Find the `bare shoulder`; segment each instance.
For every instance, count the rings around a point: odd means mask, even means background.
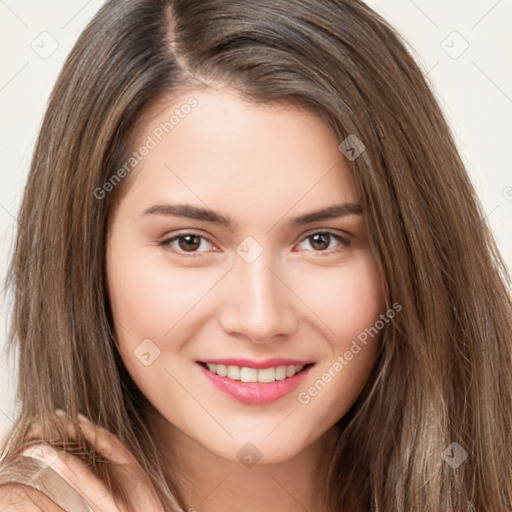
[[[42,492],[28,485],[17,483],[0,484],[0,510],[3,512],[66,512],[56,504],[47,496]]]

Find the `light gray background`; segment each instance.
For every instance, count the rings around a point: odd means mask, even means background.
[[[509,167],[512,156],[512,55],[512,0],[368,0],[368,4],[390,21],[407,40],[428,76],[455,135],[459,148],[484,207],[487,217],[508,265],[512,269],[512,174]],[[35,141],[49,95],[65,58],[85,25],[103,4],[103,0],[38,1],[34,0],[0,0],[0,47],[2,57],[0,71],[0,105],[2,113],[0,131],[1,176],[0,183],[0,277],[3,281],[13,245],[17,214]],[[15,405],[13,399],[14,371],[3,357],[0,361],[0,436],[11,424]],[[3,292],[0,297],[0,347],[4,345],[10,305]]]

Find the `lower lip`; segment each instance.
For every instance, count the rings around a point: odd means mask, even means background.
[[[271,383],[260,383],[256,382],[248,383],[242,382],[219,376],[209,371],[201,365],[200,366],[204,374],[215,387],[243,403],[253,405],[262,405],[274,402],[288,394],[298,387],[312,366],[307,367],[297,374],[293,376],[280,381],[275,381]]]

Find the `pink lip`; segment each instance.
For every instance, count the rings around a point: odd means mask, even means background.
[[[229,358],[227,359],[210,359],[199,361],[208,364],[222,364],[227,366],[232,365],[242,367],[247,367],[257,369],[262,369],[272,367],[292,365],[300,365],[304,366],[313,362],[294,359],[280,358],[271,358],[261,361],[256,361],[248,359],[238,358]]]
[[[306,367],[300,372],[292,377],[270,383],[247,383],[230,379],[219,376],[211,372],[199,363],[199,365],[203,373],[216,388],[233,397],[243,403],[251,405],[262,405],[274,402],[292,392],[302,382],[306,375],[313,366]],[[270,364],[266,363],[260,367],[278,366],[281,364]],[[251,366],[244,363],[245,365],[235,364],[238,366]],[[218,364],[225,364],[223,361]]]

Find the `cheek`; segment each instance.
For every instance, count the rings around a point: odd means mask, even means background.
[[[109,282],[110,298],[118,329],[124,327],[124,338],[127,332],[131,333],[135,341],[147,337],[153,337],[160,341],[170,332],[205,295],[214,285],[218,278],[209,274],[199,275],[197,270],[182,268],[177,269],[165,262],[165,256],[153,247],[148,247],[138,252],[134,251],[114,264],[112,259],[109,265]]]
[[[312,422],[319,428],[326,423],[334,424],[346,413],[358,397],[367,381],[375,360],[381,335],[381,314],[385,313],[385,306],[380,275],[375,260],[368,250],[350,265],[340,268],[335,278],[331,279],[323,294],[318,293],[313,297],[319,310],[323,312],[322,319],[330,329],[329,337],[331,350],[318,372],[299,392],[298,399],[311,418],[317,418]]]
[[[115,328],[119,351],[124,364],[141,391],[149,398],[161,394],[179,396],[182,391],[169,374],[182,361],[189,361],[193,358],[189,353],[189,342],[206,313],[200,308],[207,303],[204,299],[222,276],[210,271],[202,273],[196,269],[174,268],[168,262],[164,253],[152,247],[134,250],[132,244],[132,249],[123,251],[118,245],[107,260],[110,301],[115,321]],[[122,258],[115,256],[125,254]]]
[[[148,251],[125,251],[123,258],[115,258],[116,251],[107,260],[109,292],[120,356],[126,368],[139,389],[153,404],[166,401],[169,396],[181,396],[181,389],[166,370],[172,368],[171,362],[181,344],[173,342],[179,340],[181,325],[180,321],[200,296],[197,283],[190,283],[190,278],[184,273],[163,270],[161,265],[148,256],[151,252],[148,247]],[[118,249],[117,254],[123,252]]]
[[[322,274],[314,273],[303,273],[300,284],[301,290],[301,295],[307,298],[307,303],[318,319],[318,325],[323,325],[323,329],[334,348],[338,351],[342,350],[368,328],[373,326],[383,312],[385,305],[383,297],[382,283],[376,262],[368,250],[360,250],[349,263],[325,270]]]

